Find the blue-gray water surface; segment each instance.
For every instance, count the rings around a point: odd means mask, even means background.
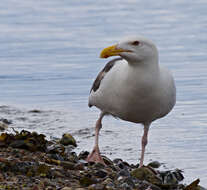
[[[93,128],[99,112],[96,108],[88,109],[87,104],[89,91],[93,81],[97,74],[107,61],[99,59],[99,53],[103,48],[113,44],[123,37],[133,35],[143,35],[151,39],[157,44],[160,55],[160,63],[171,70],[175,78],[177,89],[177,103],[174,109],[168,116],[153,123],[149,136],[149,143],[147,147],[145,163],[155,159],[167,164],[166,168],[179,168],[184,170],[187,184],[197,178],[201,179],[201,185],[207,186],[207,65],[207,0],[182,0],[166,1],[162,0],[152,1],[131,0],[125,1],[118,0],[110,1],[95,1],[87,0],[83,1],[35,0],[1,0],[0,11],[0,105],[6,105],[0,107],[0,116],[14,121],[12,125],[18,129],[24,128],[45,133],[49,136],[60,137],[63,132],[72,132],[78,140],[79,150],[90,150],[94,141]],[[135,164],[140,156],[140,145],[143,129],[139,125],[118,120],[107,116],[103,122],[103,127],[100,138],[101,151],[112,159],[118,157]],[[42,109],[42,114],[27,112],[32,109]]]

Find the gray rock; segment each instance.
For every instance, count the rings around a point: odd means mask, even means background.
[[[94,175],[100,178],[103,178],[107,176],[107,174],[106,170],[101,169],[101,170],[96,171]]]
[[[120,176],[128,176],[126,177],[130,176],[130,174],[128,170],[126,169],[121,169],[118,173],[117,175]]]
[[[153,168],[159,168],[161,165],[161,163],[157,161],[152,161],[154,162],[151,162],[147,165]]]

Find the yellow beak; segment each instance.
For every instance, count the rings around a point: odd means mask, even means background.
[[[108,47],[103,49],[100,55],[100,58],[107,58],[111,56],[117,56],[122,52],[130,52],[130,50],[126,50],[119,48],[117,48],[117,45],[112,45],[114,46],[110,46]]]

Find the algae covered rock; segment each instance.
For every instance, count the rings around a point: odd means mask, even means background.
[[[76,147],[77,147],[76,141],[72,135],[68,133],[64,133],[66,134],[63,134],[62,138],[60,139],[60,143],[66,146],[68,145],[72,145]]]
[[[141,167],[143,168],[138,168],[133,170],[131,173],[132,176],[140,180],[145,180],[155,185],[160,185],[162,184],[162,180],[158,177],[154,171],[147,167]]]
[[[16,134],[14,134],[2,133],[0,136],[0,146],[6,147],[10,146],[14,148],[19,148],[28,150],[33,151],[43,151],[43,153],[46,149],[46,145],[47,141],[45,138],[45,135],[36,133],[36,132],[31,133],[31,132],[24,130],[23,130],[20,132],[15,131]]]

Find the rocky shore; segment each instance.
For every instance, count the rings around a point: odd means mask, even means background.
[[[17,190],[82,190],[86,189],[93,190],[172,190],[204,190],[204,188],[199,185],[199,178],[190,184],[182,184],[184,177],[181,170],[177,169],[168,171],[159,171],[160,164],[158,161],[152,162],[142,168],[138,168],[138,165],[130,164],[118,158],[113,161],[106,157],[104,157],[105,165],[98,163],[88,163],[85,159],[89,153],[86,150],[77,155],[74,150],[77,145],[75,140],[71,134],[64,134],[61,139],[51,140],[47,140],[44,134],[40,134],[23,130],[19,132],[15,130],[13,133],[7,133],[3,131],[8,126],[10,121],[6,120],[0,120],[0,130],[3,130],[0,134],[0,190],[8,189]]]

